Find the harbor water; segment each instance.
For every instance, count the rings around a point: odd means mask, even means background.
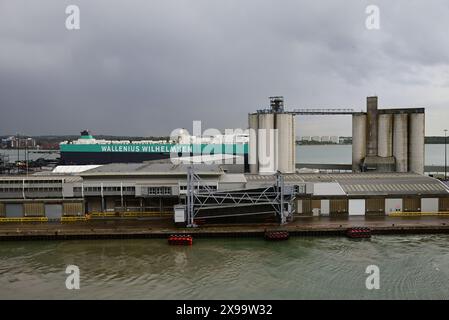
[[[449,235],[427,235],[422,236],[375,236],[371,240],[357,241],[341,238],[294,238],[282,243],[265,242],[261,239],[199,239],[190,247],[169,246],[164,240],[59,241],[37,242],[4,242],[0,247],[0,299],[31,298],[36,299],[293,299],[449,299]],[[67,275],[65,271],[68,265],[77,265],[80,271],[80,290],[67,290],[65,284]],[[370,265],[376,265],[380,271],[380,290],[368,290],[365,283],[368,276],[365,269]]]
[[[352,164],[352,145],[299,145],[296,149],[296,162],[301,163],[318,163],[341,164]],[[435,165],[443,166],[445,161],[444,154],[444,150],[445,146],[442,144],[427,144],[425,147],[425,164],[429,166],[437,166]]]
[[[165,240],[34,241],[14,242],[3,242],[0,247],[0,299],[214,299],[449,299],[449,235],[432,235],[410,236],[375,236],[370,240],[358,241],[334,237],[312,238],[292,238],[288,241],[278,243],[266,242],[261,239],[195,239],[193,247],[168,246]],[[351,145],[330,146],[297,146],[297,162],[310,163],[351,163]],[[444,165],[444,145],[426,145],[426,164],[431,165]],[[80,290],[70,290],[66,288],[66,268],[71,264],[80,268]],[[368,276],[365,269],[371,265],[377,266],[380,271],[380,290],[368,290],[365,283]]]
[[[352,164],[352,145],[298,145],[296,148],[296,161],[299,163],[318,163],[341,164]],[[425,159],[426,165],[444,165],[444,145],[440,144],[428,144],[426,147]],[[25,160],[25,150],[20,150],[18,155],[17,150],[0,150],[0,154],[3,154],[9,157],[9,162],[14,162],[18,159]],[[31,160],[35,160],[39,158],[43,158],[48,160],[52,160],[58,158],[60,154],[54,153],[46,153],[42,151],[35,153],[29,150],[28,157]]]

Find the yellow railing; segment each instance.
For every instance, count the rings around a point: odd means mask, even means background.
[[[173,215],[173,212],[167,211],[156,211],[138,212],[131,211],[127,212],[93,212],[89,215],[93,218],[100,218],[117,217],[134,218],[143,217],[164,216],[168,216]]]
[[[1,217],[0,219],[0,223],[3,222],[20,222],[18,223],[27,222],[48,222],[48,218],[46,217],[19,217],[9,218]]]
[[[423,216],[449,216],[449,211],[444,211],[442,212],[393,212],[388,215],[388,216],[393,217],[404,217]]]
[[[53,221],[58,220],[61,222],[73,222],[88,221],[93,218],[108,218],[112,217],[125,218],[135,218],[148,217],[169,216],[173,215],[173,212],[167,211],[162,212],[94,212],[88,215],[84,216],[63,216],[59,219],[53,219]],[[14,222],[18,223],[29,222],[47,222],[49,221],[48,217],[0,217],[0,223],[5,222]]]
[[[92,218],[103,217],[114,217],[119,216],[114,212],[94,212],[90,213],[90,215]]]
[[[63,222],[76,222],[83,221],[87,221],[91,218],[88,216],[63,216],[60,221]]]

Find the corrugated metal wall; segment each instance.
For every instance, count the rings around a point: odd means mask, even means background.
[[[81,202],[69,202],[67,203],[63,203],[63,215],[66,216],[75,216],[82,215],[84,214],[83,203]]]
[[[321,210],[321,200],[311,200],[311,210],[313,215],[319,215],[319,214]]]
[[[36,203],[24,203],[23,207],[24,209],[24,216],[44,216],[45,214],[44,203],[38,202],[34,202]]]
[[[346,199],[331,199],[330,202],[330,213],[333,214],[339,214],[343,215],[348,213],[348,200]]]
[[[442,212],[449,212],[449,198],[440,198],[439,201],[439,211]]]
[[[312,201],[309,199],[303,199],[302,202],[302,214],[309,215],[313,214],[312,213]]]
[[[417,212],[421,211],[421,202],[419,198],[404,198],[403,204],[404,208],[404,212]]]
[[[366,214],[369,215],[385,215],[385,199],[381,198],[373,198],[371,199],[366,199]]]
[[[5,205],[2,203],[0,203],[0,217],[4,217],[5,215]]]

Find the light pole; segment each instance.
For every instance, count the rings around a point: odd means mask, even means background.
[[[447,180],[447,134],[448,130],[446,129],[444,130],[445,134],[445,174],[444,178],[446,182]]]
[[[16,164],[17,170],[17,174],[21,173],[20,172],[19,168],[21,167],[19,167],[20,161],[20,136],[18,132],[17,135],[16,141],[17,145],[17,160]]]

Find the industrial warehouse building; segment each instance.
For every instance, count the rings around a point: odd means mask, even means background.
[[[110,213],[119,216],[126,212],[139,213],[162,213],[173,214],[175,205],[183,203],[186,192],[187,164],[175,165],[167,161],[153,161],[140,164],[109,164],[70,174],[52,173],[35,175],[27,177],[9,176],[0,176],[0,215],[7,218],[14,217],[46,216],[50,219],[57,219],[63,216],[81,216],[94,213]],[[284,175],[285,184],[299,186],[294,203],[296,216],[359,215],[383,215],[395,212],[449,212],[449,188],[437,179],[413,173],[363,173],[329,174],[305,174],[293,173]],[[272,175],[264,175],[226,172],[226,166],[198,164],[192,166],[201,179],[202,183],[195,186],[198,191],[207,188],[218,191],[259,188],[273,185],[276,178]]]
[[[449,187],[436,179],[422,175],[424,168],[424,152],[425,110],[421,108],[377,110],[377,97],[367,97],[367,113],[345,109],[323,110],[312,109],[284,110],[283,97],[271,97],[269,109],[264,109],[248,115],[249,137],[249,168],[241,161],[233,161],[229,164],[208,164],[202,160],[195,164],[181,161],[174,164],[169,159],[137,163],[58,167],[51,173],[41,173],[30,176],[0,176],[0,216],[7,218],[30,217],[46,217],[57,220],[65,216],[99,215],[117,217],[142,217],[154,214],[165,214],[174,215],[178,204],[186,204],[188,168],[192,168],[199,179],[193,187],[196,191],[221,192],[221,197],[232,197],[231,192],[243,193],[247,190],[263,193],[263,188],[273,187],[277,182],[276,172],[282,173],[283,183],[295,192],[294,201],[288,202],[288,210],[280,209],[281,216],[293,207],[296,216],[313,216],[386,215],[398,212],[415,212],[438,213],[449,212]],[[295,115],[319,115],[323,114],[351,115],[353,119],[353,173],[329,174],[315,174],[298,173],[296,169],[295,146]],[[217,206],[216,211],[225,210],[232,214],[239,211]],[[225,157],[225,155],[211,155],[211,157]],[[250,207],[253,203],[249,201],[246,205]],[[276,187],[276,192],[283,188]]]

